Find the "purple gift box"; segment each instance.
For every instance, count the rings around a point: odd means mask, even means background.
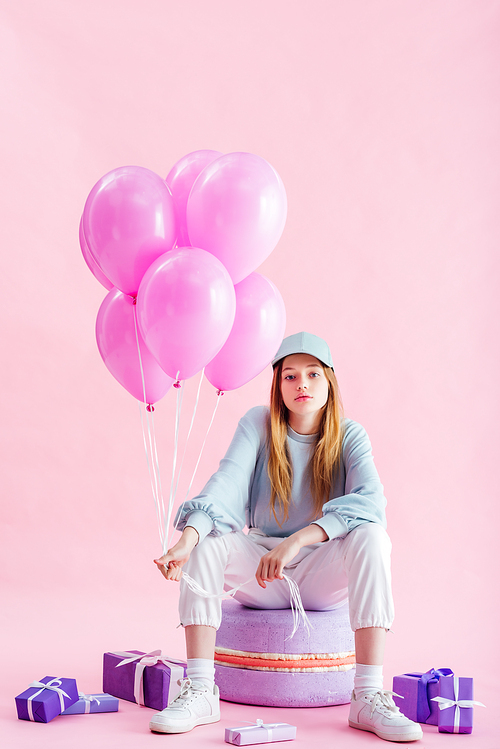
[[[85,714],[92,713],[115,712],[119,709],[119,699],[107,693],[91,694],[86,694],[79,692],[79,699],[61,714],[64,715]]]
[[[438,726],[439,706],[432,700],[439,695],[439,680],[445,676],[453,676],[453,672],[447,668],[431,669],[425,673],[416,672],[399,675],[393,678],[393,690],[396,694],[393,699],[400,711],[408,718],[416,722]]]
[[[265,724],[260,718],[255,724],[242,727],[228,728],[225,729],[225,742],[241,746],[289,740],[296,739],[296,727],[286,723],[273,723]]]
[[[439,705],[438,732],[455,733],[472,733],[473,717],[473,705],[485,706],[481,703],[473,700],[473,678],[464,677],[447,676],[440,679],[439,688],[439,695],[432,700]]]
[[[105,653],[103,661],[103,691],[116,697],[140,704],[158,710],[162,710],[178,695],[180,688],[177,682],[186,676],[186,662],[173,659],[162,655],[159,649],[146,654],[140,651],[132,650]]]
[[[15,698],[18,715],[18,719],[47,723],[77,701],[78,695],[76,680],[68,678],[46,676],[38,682],[31,682],[30,687]]]

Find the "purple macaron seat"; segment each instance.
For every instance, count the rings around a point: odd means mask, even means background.
[[[217,633],[215,658],[216,668],[216,679],[222,699],[243,704],[283,707],[307,707],[343,704],[350,702],[354,676],[354,635],[350,627],[347,603],[332,611],[307,611],[312,627],[309,633],[301,624],[293,637],[288,639],[293,627],[293,617],[290,609],[277,610],[251,609],[231,599],[223,601],[222,623]]]

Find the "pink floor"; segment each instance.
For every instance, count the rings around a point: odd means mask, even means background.
[[[287,722],[298,726],[295,748],[317,746],[324,740],[326,749],[338,747],[386,747],[376,736],[349,728],[347,724],[348,706],[301,709],[266,708],[223,702],[221,723],[196,729],[188,734],[172,736],[153,734],[148,731],[149,717],[154,711],[121,700],[119,713],[58,717],[47,725],[17,720],[14,699],[33,679],[56,674],[76,677],[80,690],[87,692],[101,692],[101,663],[103,650],[134,647],[151,650],[158,645],[139,637],[141,622],[136,625],[120,615],[126,635],[133,643],[112,642],[116,637],[113,621],[101,615],[92,623],[92,614],[88,609],[89,622],[84,619],[88,601],[82,601],[79,608],[77,602],[66,598],[68,615],[64,616],[64,605],[49,600],[43,616],[31,598],[32,615],[20,616],[20,599],[11,594],[4,598],[5,608],[0,615],[2,656],[2,677],[0,681],[0,749],[106,749],[154,746],[187,747],[224,745],[224,729],[261,718],[266,722]],[[475,698],[485,703],[487,708],[475,708],[473,735],[439,735],[436,728],[424,726],[424,740],[412,745],[419,748],[462,749],[498,749],[500,745],[494,675],[486,663],[478,663],[473,672],[475,683]],[[398,652],[398,637],[388,642],[384,687],[390,688],[393,674],[406,670],[401,666],[402,660],[412,663],[423,658],[416,647],[410,658]],[[182,631],[177,629],[163,650],[174,656],[183,657]],[[150,618],[145,602],[140,607],[146,620]],[[440,661],[436,666],[448,665]]]
[[[349,728],[347,724],[348,705],[306,709],[266,708],[223,702],[221,723],[195,729],[188,734],[169,736],[149,733],[148,724],[152,710],[121,700],[119,713],[56,717],[49,725],[17,720],[14,697],[26,689],[29,682],[47,675],[76,677],[79,690],[89,693],[102,691],[102,653],[111,650],[138,649],[148,651],[159,647],[173,657],[184,658],[184,640],[182,628],[176,628],[175,601],[157,598],[155,586],[132,587],[129,591],[109,589],[86,591],[76,584],[72,587],[42,586],[37,592],[32,584],[25,590],[6,588],[3,592],[0,613],[0,749],[124,749],[149,746],[194,747],[198,744],[224,747],[224,729],[261,718],[266,722],[287,722],[297,726],[296,749],[325,741],[325,749],[388,746],[374,735]],[[487,705],[474,711],[474,732],[470,735],[439,735],[437,728],[424,726],[424,739],[412,745],[419,749],[500,749],[500,730],[498,726],[498,703],[500,695],[494,670],[495,648],[491,649],[491,659],[479,657],[480,643],[478,638],[465,642],[460,652],[441,641],[425,643],[423,637],[406,638],[403,625],[388,638],[385,663],[385,689],[391,689],[393,675],[412,670],[449,666],[462,676],[474,676],[474,698]]]
[[[69,716],[56,718],[49,724],[35,724],[16,720],[13,699],[3,697],[1,705],[1,743],[2,749],[31,749],[37,747],[56,749],[72,747],[84,747],[88,749],[106,749],[168,745],[172,747],[193,747],[201,742],[205,745],[221,746],[224,742],[224,728],[261,718],[268,722],[287,722],[297,726],[297,738],[294,743],[295,748],[318,745],[325,740],[325,747],[367,747],[386,746],[375,736],[349,728],[347,724],[348,706],[343,706],[309,709],[274,709],[240,705],[223,702],[221,723],[198,728],[188,734],[173,736],[153,734],[148,731],[149,717],[154,711],[120,700],[120,712],[88,716]],[[424,749],[438,747],[442,749],[456,748],[499,749],[500,737],[494,724],[496,709],[476,711],[474,734],[457,736],[438,734],[436,727],[424,726],[424,739],[412,745]]]

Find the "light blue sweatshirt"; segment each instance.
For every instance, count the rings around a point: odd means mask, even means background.
[[[284,538],[313,522],[323,528],[330,539],[344,536],[361,523],[374,521],[386,528],[385,511],[386,501],[378,474],[374,465],[369,438],[361,425],[349,419],[344,420],[343,460],[333,485],[329,501],[323,505],[322,516],[315,519],[307,469],[317,435],[301,435],[288,428],[288,446],[293,469],[292,501],[288,520],[280,526],[275,520],[270,508],[271,487],[267,472],[268,455],[267,442],[267,425],[270,410],[262,405],[251,409],[241,418],[229,448],[217,471],[210,479],[200,494],[184,504],[180,511],[179,530],[189,525],[197,530],[201,542],[208,534],[216,536],[245,528],[256,528],[269,536]]]

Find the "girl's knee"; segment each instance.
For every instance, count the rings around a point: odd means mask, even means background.
[[[222,536],[213,536],[207,535],[191,552],[190,557],[185,567],[186,571],[193,565],[198,567],[201,565],[209,565],[218,560],[224,560],[227,556],[227,550]]]
[[[360,525],[351,532],[353,545],[360,551],[367,553],[376,553],[391,554],[392,544],[390,538],[386,530],[380,525],[376,523],[368,522]]]

